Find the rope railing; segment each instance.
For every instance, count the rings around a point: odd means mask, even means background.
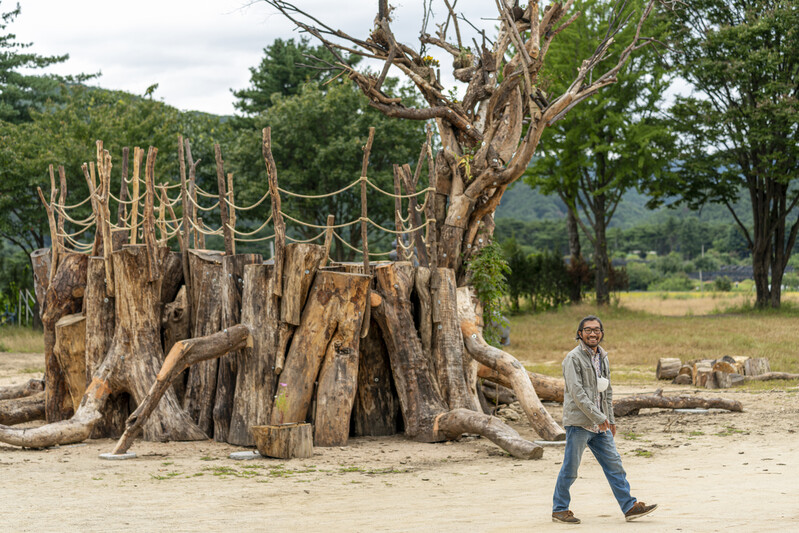
[[[283,233],[285,240],[296,243],[309,243],[332,236],[348,250],[377,257],[398,253],[400,257],[411,258],[420,242],[426,244],[436,220],[429,217],[429,201],[436,189],[429,186],[417,191],[401,194],[401,188],[395,188],[395,192],[386,191],[366,175],[368,152],[364,158],[363,175],[337,190],[322,194],[303,194],[275,186],[278,195],[308,200],[319,200],[337,196],[361,185],[361,216],[346,222],[334,223],[331,216],[327,223],[314,223],[286,213],[273,201],[272,210],[277,206],[279,215],[297,226],[319,230],[315,236],[302,239]],[[234,200],[232,185],[232,174],[228,174],[228,186],[220,185],[226,191],[210,192],[197,185],[192,169],[190,184],[186,186],[183,182],[169,185],[163,183],[155,186],[161,193],[156,195],[157,218],[154,229],[160,234],[159,242],[167,242],[187,231],[194,233],[196,247],[198,235],[224,237],[229,241],[247,243],[261,242],[276,238],[274,234],[259,236],[271,222],[275,223],[275,213],[270,213],[266,220],[256,228],[249,230],[236,229],[236,214],[251,211],[262,205],[272,195],[269,189],[256,201],[249,205],[237,205]],[[112,220],[104,220],[103,225],[115,231],[128,231],[134,240],[145,225],[145,209],[143,205],[149,180],[153,180],[153,176],[139,177],[137,165],[136,176],[122,177],[120,197],[109,190],[108,181],[94,189],[94,193],[79,203],[68,206],[51,201],[51,208],[64,220],[80,228],[76,233],[56,232],[58,238],[69,243],[74,249],[87,251],[93,247],[93,243],[82,243],[75,239],[97,224],[97,212],[81,221],[72,217],[67,212],[91,202],[95,211],[105,209],[108,219],[108,200],[113,200],[118,207],[118,215]],[[390,229],[367,215],[365,186],[396,201],[396,229]],[[396,245],[388,252],[373,252],[367,248],[366,224],[380,232],[396,236]],[[229,220],[222,220],[222,227],[212,228],[196,217],[197,212],[208,213],[222,208],[221,201],[229,212]],[[341,235],[341,228],[352,228],[358,224],[362,226],[361,230],[362,250],[352,244]],[[420,206],[411,200],[403,217],[402,200],[414,199],[424,196]],[[185,186],[188,191],[182,189],[177,197],[171,199],[165,191]],[[174,207],[185,202],[184,215],[176,219]],[[198,197],[211,198],[214,204],[208,206],[199,205]],[[427,214],[422,224],[413,212]],[[411,237],[421,231],[424,235]],[[135,197],[130,191],[132,184]]]

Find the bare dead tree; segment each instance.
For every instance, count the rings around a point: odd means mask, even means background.
[[[366,38],[359,38],[333,28],[285,0],[265,0],[300,28],[315,37],[329,49],[339,61],[333,67],[347,75],[369,99],[371,106],[388,116],[412,120],[435,120],[442,148],[435,157],[436,189],[434,240],[437,244],[439,265],[456,269],[460,284],[465,281],[464,262],[489,242],[494,230],[493,214],[507,188],[522,175],[535,152],[544,128],[553,124],[575,106],[601,89],[613,84],[619,71],[636,50],[654,41],[641,34],[644,22],[660,0],[649,0],[637,14],[622,0],[608,6],[614,13],[605,36],[592,55],[582,61],[570,86],[561,95],[546,94],[541,88],[540,74],[552,41],[581,14],[573,9],[574,0],[552,3],[541,9],[538,1],[531,1],[524,9],[505,0],[495,0],[499,31],[492,43],[483,32],[469,44],[464,42],[460,23],[472,24],[454,11],[455,3],[446,1],[446,19],[432,36],[426,32],[431,10],[426,3],[422,32],[419,37],[422,51],[428,46],[439,48],[452,57],[452,75],[467,86],[462,100],[455,99],[446,92],[440,81],[435,60],[398,41],[391,27],[391,8],[385,0],[379,0],[373,29]],[[412,82],[427,104],[424,108],[407,107],[399,99],[387,96],[380,88],[391,66],[396,67]],[[379,74],[357,70],[344,60],[344,54],[353,54],[385,62]],[[632,23],[637,24],[632,41],[618,44],[616,38],[624,27]],[[602,63],[612,55],[616,61],[611,66]]]

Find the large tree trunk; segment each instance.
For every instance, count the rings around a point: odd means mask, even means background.
[[[594,219],[594,243],[595,285],[597,305],[608,305],[610,302],[610,289],[609,285],[610,267],[610,263],[608,255],[605,221],[606,216],[605,209],[605,200],[604,195],[597,195],[594,199],[593,205],[594,211],[593,215]]]
[[[400,415],[399,402],[392,378],[389,358],[381,330],[377,323],[373,322],[370,326],[367,336],[360,341],[358,379],[357,392],[352,414],[352,427],[354,436],[384,436],[397,434]]]
[[[73,412],[73,407],[62,369],[54,353],[56,324],[63,316],[76,313],[81,310],[87,277],[88,256],[76,253],[67,253],[61,257],[55,274],[47,287],[42,318],[44,326],[45,358],[45,385],[47,422],[53,422],[69,418]]]
[[[244,270],[245,265],[260,264],[263,260],[261,254],[239,254],[222,257],[222,276],[221,280],[222,298],[222,328],[227,328],[241,322],[242,297]],[[219,358],[215,403],[213,411],[214,428],[213,433],[215,441],[222,442],[228,441],[231,415],[233,408],[237,369],[238,353],[229,353]]]
[[[191,331],[192,337],[201,337],[215,333],[222,329],[222,292],[220,288],[222,281],[222,253],[208,250],[194,250],[190,252],[191,292],[191,305],[193,322]],[[207,435],[211,436],[213,429],[213,410],[217,380],[218,360],[214,358],[190,366],[183,406],[192,418]]]
[[[278,377],[275,373],[280,319],[280,299],[274,287],[282,281],[276,278],[274,266],[261,263],[244,266],[244,289],[242,299],[241,321],[251,330],[252,343],[237,352],[237,368],[235,390],[228,442],[235,445],[251,446],[256,443],[249,431],[249,427],[269,424],[272,406]]]
[[[571,273],[570,300],[572,304],[579,304],[582,299],[582,279],[577,274],[583,262],[579,232],[579,226],[574,212],[570,207],[567,211],[567,217],[566,222],[569,244],[570,262],[569,269]]]

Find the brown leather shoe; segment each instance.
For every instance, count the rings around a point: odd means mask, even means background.
[[[574,515],[571,510],[566,510],[568,511],[554,512],[552,514],[552,518],[553,522],[556,522],[572,524],[579,524],[581,521],[577,518]]]
[[[657,504],[647,505],[643,502],[637,501],[632,508],[625,513],[625,517],[626,521],[632,521],[649,514],[657,508]]]

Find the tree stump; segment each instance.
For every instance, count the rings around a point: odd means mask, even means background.
[[[278,403],[274,403],[271,415],[272,424],[304,422],[307,416],[318,375],[317,407],[315,414],[315,439],[326,445],[345,444],[349,430],[349,420],[357,382],[359,332],[368,292],[369,277],[363,275],[324,271],[317,273],[304,310],[300,326],[296,331],[279,380],[281,384],[285,383],[286,396]]]
[[[105,277],[105,262],[103,257],[97,256],[89,258],[86,292],[84,299],[84,313],[86,317],[86,387],[90,383],[93,376],[107,355],[112,343],[115,327],[115,296],[107,296]],[[126,392],[110,393],[102,409],[102,418],[96,423],[92,432],[92,438],[118,438],[124,430],[124,422],[129,413],[130,396]]]
[[[245,265],[254,264],[261,264],[263,260],[261,254],[238,254],[222,257],[222,275],[221,279],[222,305],[221,328],[228,328],[241,322],[243,279]],[[237,371],[237,360],[240,355],[236,352],[231,352],[219,358],[215,399],[213,411],[213,438],[218,442],[227,442],[231,416],[233,408]]]
[[[265,425],[269,423],[277,380],[275,365],[277,355],[280,309],[279,298],[276,294],[275,285],[281,281],[276,279],[274,266],[261,263],[244,266],[244,289],[242,297],[242,323],[250,329],[252,337],[252,346],[245,347],[237,353],[237,368],[235,389],[228,441],[229,443],[244,446],[253,446],[255,442],[249,430],[251,426]]]
[[[219,288],[222,282],[222,253],[208,250],[192,250],[189,254],[191,278],[191,305],[193,322],[191,330],[191,337],[201,337],[215,333],[222,329],[222,293]],[[215,358],[190,366],[183,406],[197,425],[210,437],[213,431],[213,410],[217,382],[218,362]]]
[[[64,376],[65,382],[72,401],[73,411],[77,411],[87,385],[86,370],[86,320],[82,314],[65,315],[56,323],[55,330],[56,341],[54,347],[54,353]]]
[[[51,253],[50,248],[41,248],[33,251],[30,255],[34,281],[34,290],[36,301],[36,312],[34,316],[34,327],[42,327],[41,321],[43,313],[45,296],[49,282],[49,277],[51,266]]]
[[[656,369],[656,377],[659,381],[660,379],[669,380],[673,379],[677,376],[682,365],[680,359],[676,358],[659,358]]]
[[[73,406],[62,371],[54,352],[55,341],[55,325],[63,316],[76,313],[81,310],[87,277],[88,255],[68,252],[61,257],[56,271],[47,288],[42,316],[44,328],[45,358],[45,386],[47,422],[53,422],[69,418],[73,412]]]
[[[744,376],[757,376],[771,372],[768,359],[764,358],[749,358],[744,363]]]
[[[251,429],[258,451],[264,456],[284,459],[299,458],[310,458],[313,454],[312,425],[305,423],[275,426],[271,425],[263,426],[255,426]]]

